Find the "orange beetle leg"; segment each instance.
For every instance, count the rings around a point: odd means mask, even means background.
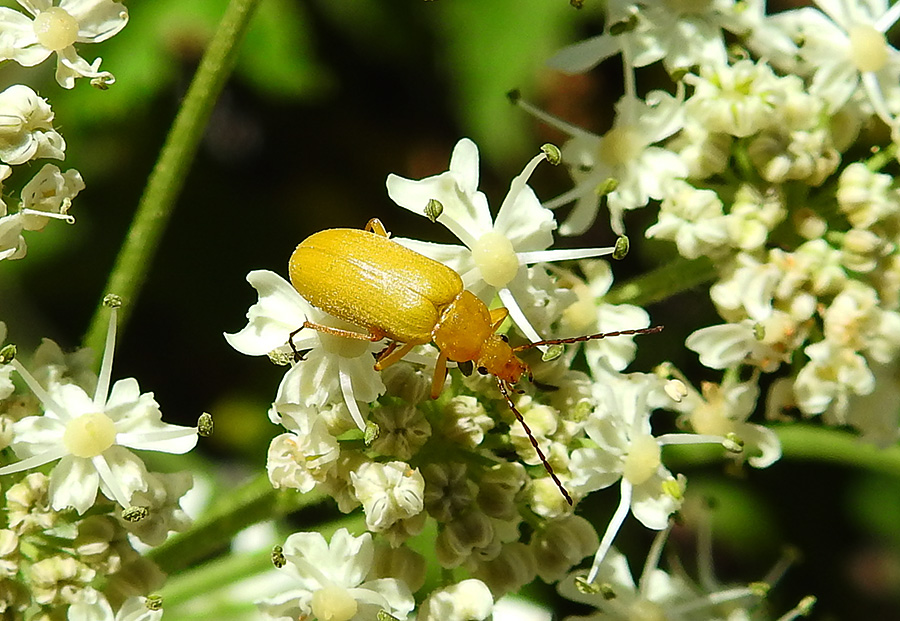
[[[375,365],[375,369],[379,371],[388,367],[399,361],[408,354],[415,345],[414,343],[407,343],[397,349],[399,343],[393,342],[378,358]]]
[[[505,307],[499,307],[490,311],[490,317],[492,329],[493,332],[496,332],[507,317],[509,313]]]
[[[374,233],[375,234],[386,238],[390,236],[380,219],[376,218],[371,218],[365,227],[365,231]]]
[[[384,334],[379,332],[367,333],[361,333],[353,331],[340,329],[315,323],[305,320],[301,328],[311,328],[317,331],[335,336],[376,342],[384,338]]]
[[[445,381],[447,370],[446,364],[447,362],[447,356],[443,353],[441,353],[436,361],[433,379],[431,394],[431,399],[437,399],[443,388]]]

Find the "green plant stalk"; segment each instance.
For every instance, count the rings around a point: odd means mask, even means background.
[[[110,293],[120,296],[125,304],[119,309],[118,319],[120,331],[126,325],[179,194],[183,186],[192,161],[198,149],[203,133],[216,101],[235,63],[239,44],[247,28],[258,0],[231,0],[221,22],[206,51],[188,90],[148,181],[124,243],[117,258],[101,298]],[[108,322],[108,310],[101,302],[95,312],[82,344],[96,352],[102,351]]]
[[[603,302],[611,304],[632,304],[643,306],[657,302],[715,279],[717,275],[714,263],[709,258],[687,259],[679,257],[650,272],[616,285],[603,297]]]
[[[165,542],[147,553],[147,557],[154,561],[166,574],[174,574],[225,548],[236,533],[255,523],[278,518],[303,508],[325,501],[327,497],[323,494],[314,492],[303,494],[294,490],[279,491],[272,488],[267,476],[263,474],[250,482],[226,495],[220,502],[213,506],[185,532],[172,536]]]
[[[772,426],[782,444],[783,460],[791,462],[820,462],[861,469],[900,478],[900,445],[881,449],[863,441],[856,435],[846,430],[826,428],[803,423]],[[665,446],[664,464],[676,470],[688,467],[720,462],[726,458],[724,448],[713,446]],[[772,468],[780,467],[777,462]]]

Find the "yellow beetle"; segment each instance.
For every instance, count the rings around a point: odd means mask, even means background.
[[[445,380],[447,361],[462,362],[473,361],[481,374],[493,374],[507,403],[523,426],[541,461],[570,504],[572,500],[555,474],[509,395],[510,388],[524,375],[531,376],[528,367],[514,352],[540,345],[570,343],[621,335],[639,334],[658,331],[661,327],[598,334],[581,337],[541,341],[514,348],[509,345],[505,336],[495,333],[509,313],[504,307],[491,310],[475,295],[464,289],[461,277],[452,269],[393,241],[380,221],[372,218],[364,229],[328,229],[315,233],[298,245],[289,260],[289,272],[292,285],[309,302],[323,311],[366,329],[366,334],[334,328],[306,321],[301,328],[312,328],[332,335],[374,341],[389,338],[392,342],[376,361],[376,369],[382,369],[400,360],[415,346],[432,342],[440,349],[432,384],[432,398],[439,396]]]

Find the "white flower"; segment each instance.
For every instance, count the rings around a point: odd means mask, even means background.
[[[0,93],[0,161],[12,165],[18,165],[37,158],[46,158],[63,159],[66,145],[61,135],[54,130],[51,123],[54,117],[50,106],[30,88],[17,83]],[[0,6],[0,20],[4,10],[10,11]]]
[[[293,363],[279,386],[276,407],[282,404],[300,405],[303,409],[291,408],[293,415],[316,416],[322,408],[343,401],[358,428],[365,431],[366,425],[358,402],[371,403],[386,391],[380,375],[374,368],[374,360],[369,354],[379,351],[382,346],[367,341],[333,336],[311,329],[303,329],[292,338],[296,351],[304,353],[302,359]],[[249,324],[237,334],[224,334],[228,343],[238,351],[248,355],[264,355],[278,349],[283,355],[288,355],[287,339],[307,320],[344,329],[359,329],[323,313],[305,301],[291,284],[273,272],[259,270],[248,273],[247,280],[259,293],[259,301],[250,308],[247,314]],[[275,422],[282,422],[279,416],[274,414]]]
[[[50,219],[62,220],[73,225],[76,219],[67,213],[74,198],[85,186],[79,172],[72,169],[63,174],[56,165],[46,164],[26,185],[22,190],[22,199],[19,210],[15,213],[0,217],[0,259],[21,259],[27,252],[23,231],[41,231]]]
[[[567,485],[571,492],[583,495],[591,491],[602,489],[620,480],[620,502],[601,541],[588,580],[593,581],[602,562],[629,511],[647,528],[658,530],[664,529],[670,516],[681,504],[684,485],[683,477],[675,478],[661,462],[661,446],[668,444],[705,443],[721,443],[722,437],[687,434],[670,434],[654,437],[650,425],[650,415],[654,408],[672,403],[664,393],[664,381],[654,375],[637,373],[622,375],[609,370],[604,377],[597,377],[598,408],[591,413],[584,430],[595,445],[589,448],[579,448],[572,452],[569,464],[570,479]]]
[[[425,481],[419,469],[413,469],[404,462],[393,461],[385,464],[376,462],[365,463],[349,474],[356,496],[362,505],[366,516],[366,526],[373,532],[385,530],[398,521],[416,516],[423,510]]]
[[[735,373],[727,373],[721,384],[706,382],[701,383],[701,393],[688,384],[684,384],[689,390],[672,408],[681,412],[690,423],[692,429],[698,434],[724,437],[734,433],[744,444],[745,450],[739,457],[746,456],[747,461],[754,467],[761,468],[768,467],[781,457],[781,446],[778,437],[770,428],[746,422],[756,408],[759,395],[759,388],[756,377],[745,382],[739,382]]]
[[[57,56],[56,80],[63,88],[72,88],[77,77],[92,77],[92,83],[105,87],[115,82],[115,77],[111,73],[99,70],[101,59],[97,58],[90,64],[78,54],[74,47],[74,43],[97,43],[107,40],[123,29],[128,20],[128,12],[124,5],[110,0],[59,0],[55,5],[53,0],[16,0],[29,13],[30,17],[10,8],[0,7],[0,23],[5,36],[4,45],[0,52],[0,60],[13,60],[24,66],[30,67],[42,62],[55,52]]]
[[[129,597],[121,606],[118,612],[114,614],[110,605],[104,596],[93,588],[86,588],[79,593],[79,601],[72,603],[67,612],[67,621],[159,621],[163,615],[163,611],[161,607],[147,605],[147,597]]]
[[[818,0],[814,2],[822,11],[809,7],[783,12],[770,19],[796,40],[802,42],[798,51],[804,65],[802,69],[812,75],[810,93],[823,96],[829,103],[831,111],[836,111],[858,92],[865,96],[875,113],[890,126],[894,126],[896,110],[890,110],[886,98],[886,91],[891,88],[891,97],[896,98],[897,85],[900,74],[900,52],[888,43],[886,33],[896,22],[900,13],[900,5],[888,5],[888,0]]]
[[[737,137],[748,137],[773,123],[772,116],[787,82],[796,83],[796,88],[803,88],[800,80],[793,76],[783,78],[776,76],[767,63],[741,60],[732,65],[721,64],[701,66],[699,75],[688,74],[684,80],[694,87],[694,92],[685,103],[685,114],[693,121],[701,123],[708,132],[728,134]]]
[[[267,457],[267,470],[270,481],[275,489],[286,488],[296,489],[301,492],[308,492],[321,480],[339,457],[340,452],[337,440],[329,433],[324,421],[319,418],[297,416],[291,418],[298,423],[298,432],[281,434],[271,441]],[[290,412],[291,405],[287,404],[283,407]]]
[[[624,235],[624,211],[643,207],[652,199],[662,199],[662,186],[666,180],[687,176],[687,166],[676,153],[654,145],[674,134],[683,126],[684,118],[682,100],[661,91],[653,91],[643,100],[628,92],[617,103],[613,127],[601,137],[562,121],[522,101],[517,103],[539,119],[573,137],[562,148],[563,158],[576,185],[573,189],[544,203],[545,208],[555,209],[575,201],[575,206],[560,229],[563,235],[576,235],[585,232],[595,221],[602,193],[607,197],[613,232]]]
[[[849,221],[854,227],[867,228],[888,216],[900,213],[900,196],[895,188],[891,187],[893,179],[890,175],[874,172],[861,162],[854,162],[845,167],[841,173],[838,184],[837,193],[838,205]]]
[[[489,589],[484,583],[476,579],[470,579],[433,591],[421,605],[417,617],[418,621],[481,621],[489,617],[493,609],[493,598]]]
[[[598,617],[612,621],[629,621],[633,619],[681,619],[681,616],[671,617],[668,613],[673,610],[673,605],[693,597],[691,586],[678,576],[672,576],[657,567],[660,546],[655,558],[648,559],[638,584],[636,584],[625,556],[616,549],[611,549],[597,571],[596,583],[604,586],[601,593],[585,593],[576,586],[575,578],[583,574],[575,571],[559,583],[558,590],[563,597],[595,607]]]
[[[724,369],[743,364],[754,365],[764,372],[773,372],[783,363],[789,362],[794,351],[805,340],[808,329],[799,326],[797,321],[784,312],[776,310],[771,312],[767,318],[761,321],[751,319],[705,327],[695,331],[685,339],[685,346],[699,354],[700,362],[705,366],[715,369]]]
[[[671,180],[664,187],[665,197],[661,203],[658,221],[645,231],[646,238],[668,239],[675,242],[680,254],[688,259],[692,259],[713,254],[728,242],[728,219],[723,212],[723,205],[717,194],[711,190],[698,189],[681,180]]]
[[[794,385],[794,390],[798,407],[806,415],[822,414],[828,409],[837,422],[844,423],[848,408],[849,398],[853,395],[868,395],[875,389],[875,379],[864,358],[853,350],[828,340],[824,340],[807,346],[803,351],[810,359],[798,373]]]
[[[414,601],[408,587],[397,579],[388,578],[365,581],[372,567],[374,551],[370,532],[354,538],[343,528],[334,533],[329,545],[320,533],[297,533],[289,536],[282,549],[287,563],[282,570],[292,578],[297,586],[259,604],[262,612],[272,619],[293,619],[314,618],[332,621],[375,621],[377,614],[381,609],[403,620],[413,608]]]
[[[615,0],[606,4],[606,33],[560,50],[548,63],[552,67],[570,73],[580,73],[588,70],[603,60],[621,52],[627,71],[661,60],[670,72],[684,69],[699,64],[724,63],[726,54],[722,28],[731,26],[737,12],[733,0],[705,0],[701,2],[674,3],[663,0],[648,0],[638,5],[628,0]]]
[[[417,181],[406,179],[392,174],[387,177],[387,188],[391,199],[401,207],[422,215],[430,200],[437,200],[444,208],[437,220],[448,228],[464,245],[446,245],[399,238],[399,243],[450,266],[462,276],[464,287],[486,302],[498,295],[518,328],[532,341],[542,340],[523,309],[535,297],[530,288],[533,279],[527,266],[535,263],[593,257],[612,253],[612,248],[598,249],[546,250],[553,242],[552,232],[556,226],[552,213],[542,206],[527,182],[538,163],[547,157],[542,154],[532,159],[520,175],[512,181],[509,192],[498,210],[496,218],[492,218],[485,195],[478,191],[479,163],[477,146],[469,139],[463,138],[454,147],[448,172]]]
[[[637,306],[626,304],[615,305],[603,302],[602,297],[606,294],[613,283],[613,276],[609,264],[601,259],[581,262],[581,268],[586,277],[586,283],[576,283],[573,288],[578,300],[566,307],[562,314],[562,337],[569,337],[606,332],[645,328],[650,325],[650,318],[645,310]],[[623,370],[634,358],[637,347],[632,336],[623,336],[613,338],[593,340],[582,344],[590,369],[596,369],[602,360],[615,370]]]
[[[43,388],[17,360],[12,362],[19,374],[42,403],[44,416],[28,416],[14,423],[13,451],[22,461],[0,468],[0,476],[32,469],[59,459],[50,476],[51,507],[57,511],[73,506],[81,515],[94,504],[98,490],[125,508],[131,507],[135,493],[147,490],[147,468],[129,449],[150,450],[181,454],[193,449],[197,441],[197,429],[162,423],[159,407],[151,393],[141,394],[136,380],[132,378],[117,381],[109,391],[116,314],[113,310],[97,388],[92,398],[78,385],[53,382]]]

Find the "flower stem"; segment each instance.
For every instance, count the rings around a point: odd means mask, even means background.
[[[170,131],[143,193],[132,223],[103,293],[114,292],[125,301],[119,312],[120,326],[124,327],[144,282],[155,252],[202,138],[204,129],[213,110],[216,100],[233,68],[240,42],[259,0],[231,0],[220,24],[209,44]],[[109,309],[100,304],[95,312],[84,340],[84,346],[101,352],[108,322]]]
[[[715,266],[711,260],[705,257],[690,260],[679,257],[652,271],[622,283],[616,285],[603,297],[603,301],[610,304],[631,304],[643,306],[659,301],[712,280],[717,276]]]
[[[272,488],[267,476],[263,474],[246,485],[231,492],[209,510],[185,532],[174,535],[162,544],[146,553],[165,573],[173,574],[227,547],[233,536],[245,528],[258,522],[276,519],[287,514],[324,501],[327,496],[314,492],[302,494],[294,490],[277,491]]]
[[[847,467],[855,467],[900,478],[900,445],[881,449],[861,440],[858,436],[848,431],[815,426],[803,423],[772,426],[782,445],[783,460],[791,462],[801,461],[830,463]],[[677,469],[717,462],[723,460],[723,451],[717,447],[689,446],[667,446],[664,460],[667,466]],[[776,463],[773,468],[780,467]]]

